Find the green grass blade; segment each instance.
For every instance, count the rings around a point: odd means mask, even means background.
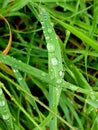
[[[2,117],[6,125],[8,130],[13,130],[14,129],[13,124],[13,123],[10,111],[5,97],[3,93],[2,87],[4,87],[4,84],[0,82],[0,114]]]
[[[24,79],[18,70],[12,67],[16,78],[19,83],[19,84],[22,88],[23,89],[29,93],[30,95],[31,93],[31,92],[29,88]],[[37,112],[39,115],[41,121],[41,118],[39,110],[35,101],[34,100],[33,101],[31,97],[27,96],[26,97],[27,99],[33,107]]]
[[[66,29],[73,33],[73,34],[83,41],[88,45],[90,46],[97,51],[98,51],[98,43],[97,45],[96,41],[93,40],[81,32],[76,29],[74,29],[76,28],[72,26],[67,24],[67,23],[62,22],[62,21],[57,19],[53,17],[56,21]]]
[[[47,83],[50,83],[48,82],[52,83],[52,82],[49,75],[46,73],[34,67],[31,67],[31,66],[24,63],[19,60],[16,59],[7,55],[4,55],[0,54],[0,62],[1,62],[10,66],[14,68],[17,68],[19,70],[27,73],[34,76],[35,77],[36,77],[41,80]]]
[[[39,130],[42,130],[40,127],[35,121],[26,111],[18,102],[19,101],[15,101],[17,100],[13,97],[12,96],[8,90],[6,89],[4,85],[2,85],[2,87],[7,94],[9,95],[12,100],[19,108],[26,116]],[[13,130],[13,129],[12,128],[12,130]]]
[[[54,84],[54,87],[50,85],[49,86],[49,105],[52,110],[56,113],[57,113],[57,108],[59,101],[61,90],[62,89],[60,85],[61,81],[63,77],[63,71],[62,60],[60,48],[58,41],[58,39],[52,26],[51,23],[49,15],[45,9],[43,8],[41,8],[39,9],[40,13],[40,21],[42,25],[43,30],[47,44],[48,54],[48,61],[49,67],[48,65],[49,70],[49,74],[51,79],[55,79],[57,80],[57,84]],[[55,117],[54,116],[52,121],[50,121],[50,130],[54,130],[53,129],[57,130],[57,118]]]

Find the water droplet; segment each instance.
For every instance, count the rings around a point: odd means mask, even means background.
[[[0,101],[0,106],[5,106],[5,101],[3,100]]]
[[[48,51],[50,52],[54,52],[55,49],[53,45],[49,43],[48,42],[47,47]]]
[[[43,71],[41,74],[42,76],[46,76],[46,75]]]
[[[53,28],[54,24],[54,23],[52,22],[51,24]]]
[[[17,90],[19,90],[21,89],[17,87]]]
[[[49,40],[50,37],[48,36],[47,35],[46,40]]]
[[[63,78],[64,76],[64,72],[63,71],[59,71],[59,76]]]
[[[78,91],[79,87],[77,87],[66,82],[66,87],[69,88],[74,91]]]
[[[44,34],[46,34],[45,30],[43,30]]]
[[[43,31],[45,27],[43,25],[42,27]],[[45,31],[44,32],[45,34]]]
[[[56,38],[57,39],[58,39],[57,35]]]
[[[21,77],[17,79],[20,81],[23,79]]]
[[[51,72],[53,72],[53,69],[50,69]]]
[[[19,71],[17,69],[13,69],[14,73],[17,73]]]
[[[41,22],[42,26],[44,22],[42,20]]]
[[[50,34],[52,31],[52,29],[48,28],[47,32],[48,31]]]
[[[51,60],[52,65],[55,66],[58,64],[58,61],[54,56]]]
[[[4,120],[8,120],[9,118],[9,114],[4,115],[2,116]]]
[[[21,63],[23,61],[19,60],[17,61]]]
[[[63,81],[60,79],[59,78],[56,82],[58,83],[56,84],[59,84]]]
[[[65,11],[68,9],[64,8],[64,12]]]
[[[59,86],[57,86],[56,91],[57,103],[58,105],[60,94],[61,94],[61,90]]]
[[[3,92],[1,88],[0,89],[0,94],[1,96]]]

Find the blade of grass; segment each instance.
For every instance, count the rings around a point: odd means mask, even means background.
[[[10,4],[5,6],[5,8],[1,8],[0,11],[2,15],[6,16],[8,13],[8,11],[10,15],[10,12],[14,12],[19,10],[29,3],[31,1],[29,0],[24,0],[26,1],[22,0],[21,1],[19,0],[14,0],[16,1],[11,1]],[[12,5],[13,5],[13,6],[12,7]]]
[[[52,83],[52,81],[49,75],[46,73],[34,67],[31,67],[31,66],[24,63],[23,62],[12,57],[7,55],[4,55],[0,54],[0,62],[1,62],[10,66],[14,68],[17,68],[19,70],[27,73],[34,76],[35,77],[36,77],[44,82],[49,83],[49,82]]]
[[[33,119],[25,110],[16,100],[5,87],[3,84],[2,87],[4,90],[9,96],[12,100],[20,109],[28,118],[39,130],[42,130],[40,127]],[[12,128],[12,130],[13,130],[13,129]]]
[[[64,22],[52,16],[55,21],[56,21],[66,29],[73,33],[73,34],[83,41],[88,45],[90,46],[97,51],[98,51],[98,43],[97,45],[96,41],[93,40],[81,32],[76,29],[74,29],[76,28],[72,26],[67,24],[67,23]]]
[[[60,87],[61,79],[63,78],[62,74],[63,76],[63,71],[62,60],[60,48],[57,37],[53,28],[51,24],[51,22],[49,16],[49,15],[44,8],[41,7],[39,10],[40,12],[40,21],[42,25],[43,31],[46,39],[48,52],[48,56],[49,72],[50,78],[53,79],[55,78],[57,80],[58,84],[54,84],[55,87],[54,87],[50,85],[49,86],[49,105],[52,110],[56,113],[57,113],[57,108],[60,96],[61,90],[61,85]],[[54,117],[53,118],[50,122],[50,130],[56,129],[55,130],[59,129],[57,127],[57,119],[58,118]]]
[[[20,86],[26,91],[30,94],[31,94],[31,92],[29,88],[24,79],[18,70],[12,67],[16,78],[19,83]],[[30,103],[34,108],[37,112],[39,114],[40,120],[42,120],[41,117],[39,110],[35,101],[30,98],[32,97],[27,96],[25,97],[29,99],[28,100]]]
[[[66,105],[70,110],[71,112],[72,110],[72,113],[76,120],[78,124],[80,129],[83,130],[83,124],[82,126],[81,121],[74,107],[72,101],[71,103],[70,98],[69,100],[63,92],[62,95],[61,100],[65,99],[66,99],[66,101],[64,100],[64,102]],[[73,123],[74,125],[74,122]]]
[[[44,124],[47,124],[47,121],[50,121],[54,114],[54,116],[55,116],[66,125],[70,127],[68,128],[72,128],[70,129],[74,130],[76,129],[72,126],[66,121],[58,115],[52,110],[40,101],[39,99],[32,95],[28,93],[28,92],[21,88],[21,86],[20,86],[14,82],[14,81],[9,78],[5,76],[1,73],[0,72],[0,76],[8,81],[12,84],[17,88],[29,96],[37,102],[46,109],[50,112],[49,117],[46,118],[46,120],[44,120],[41,124],[42,127]],[[81,89],[82,88],[77,88],[76,86],[76,89],[74,85],[73,84],[72,87],[71,84],[70,83],[66,84],[65,81],[60,85],[63,86],[64,89],[65,87],[68,88],[69,88],[69,85],[70,87],[71,85],[70,89],[73,90],[77,90],[75,89],[80,90],[82,91],[80,92],[82,92],[88,94],[88,91],[83,90],[85,89],[82,90]],[[50,120],[48,120],[49,118]]]
[[[4,84],[0,82],[0,114],[2,117],[2,118],[6,124],[8,130],[13,130],[13,123],[11,115],[10,110],[7,103],[6,99],[3,92],[2,88],[4,85]]]

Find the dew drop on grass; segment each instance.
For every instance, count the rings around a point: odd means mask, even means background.
[[[58,83],[56,84],[59,84],[63,81],[60,79],[59,78],[56,82]]]
[[[3,100],[0,101],[0,106],[5,106],[5,101]]]
[[[51,38],[48,36],[47,35],[46,40],[49,40]]]
[[[23,80],[21,79],[23,78],[18,78],[19,81]]]
[[[45,77],[43,76],[45,76],[47,75],[43,72],[42,71],[41,76]]]
[[[52,33],[52,31],[49,27],[47,31],[49,32],[47,33]]]
[[[47,47],[48,51],[50,52],[54,52],[55,49],[53,45],[49,43],[48,42]]]
[[[66,82],[66,87],[69,88],[74,91],[78,91],[79,87],[74,86]],[[64,86],[65,86],[64,82],[63,85]]]
[[[52,28],[54,25],[53,21],[51,24]]]
[[[56,39],[59,39],[57,37],[56,35]]]
[[[7,115],[3,115],[2,117],[4,120],[8,120],[9,118],[9,114],[5,114]]]
[[[58,60],[54,57],[52,59],[51,57],[51,62],[53,66],[56,66],[58,64]]]
[[[15,73],[19,71],[17,69],[13,69],[13,70]]]
[[[42,27],[43,31],[45,28],[43,25]]]
[[[1,96],[3,92],[1,88],[0,89],[0,94]]]
[[[51,74],[50,77],[52,81],[54,78],[54,76],[53,69],[50,69]]]
[[[42,20],[41,22],[42,26],[44,23]]]
[[[63,78],[64,76],[64,72],[63,71],[59,71],[59,76]]]
[[[19,60],[17,61],[21,63],[23,61]]]
[[[43,31],[46,36],[46,33],[44,29]]]

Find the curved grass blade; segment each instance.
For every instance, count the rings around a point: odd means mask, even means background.
[[[24,1],[24,0],[21,0],[21,1],[20,0],[11,1],[9,5],[5,6],[5,8],[2,8],[0,9],[1,14],[3,14],[4,16],[6,15],[7,16],[7,14],[10,14],[10,12],[14,12],[17,11],[22,8],[30,2],[30,0],[26,0]],[[9,12],[9,13],[8,12]]]
[[[65,23],[62,21],[52,16],[54,19],[66,29],[73,33],[73,34],[83,41],[88,45],[90,46],[97,51],[98,51],[98,43],[97,45],[96,41],[93,40],[81,32],[76,29],[74,29],[76,28],[72,26],[67,24],[68,23]]]

